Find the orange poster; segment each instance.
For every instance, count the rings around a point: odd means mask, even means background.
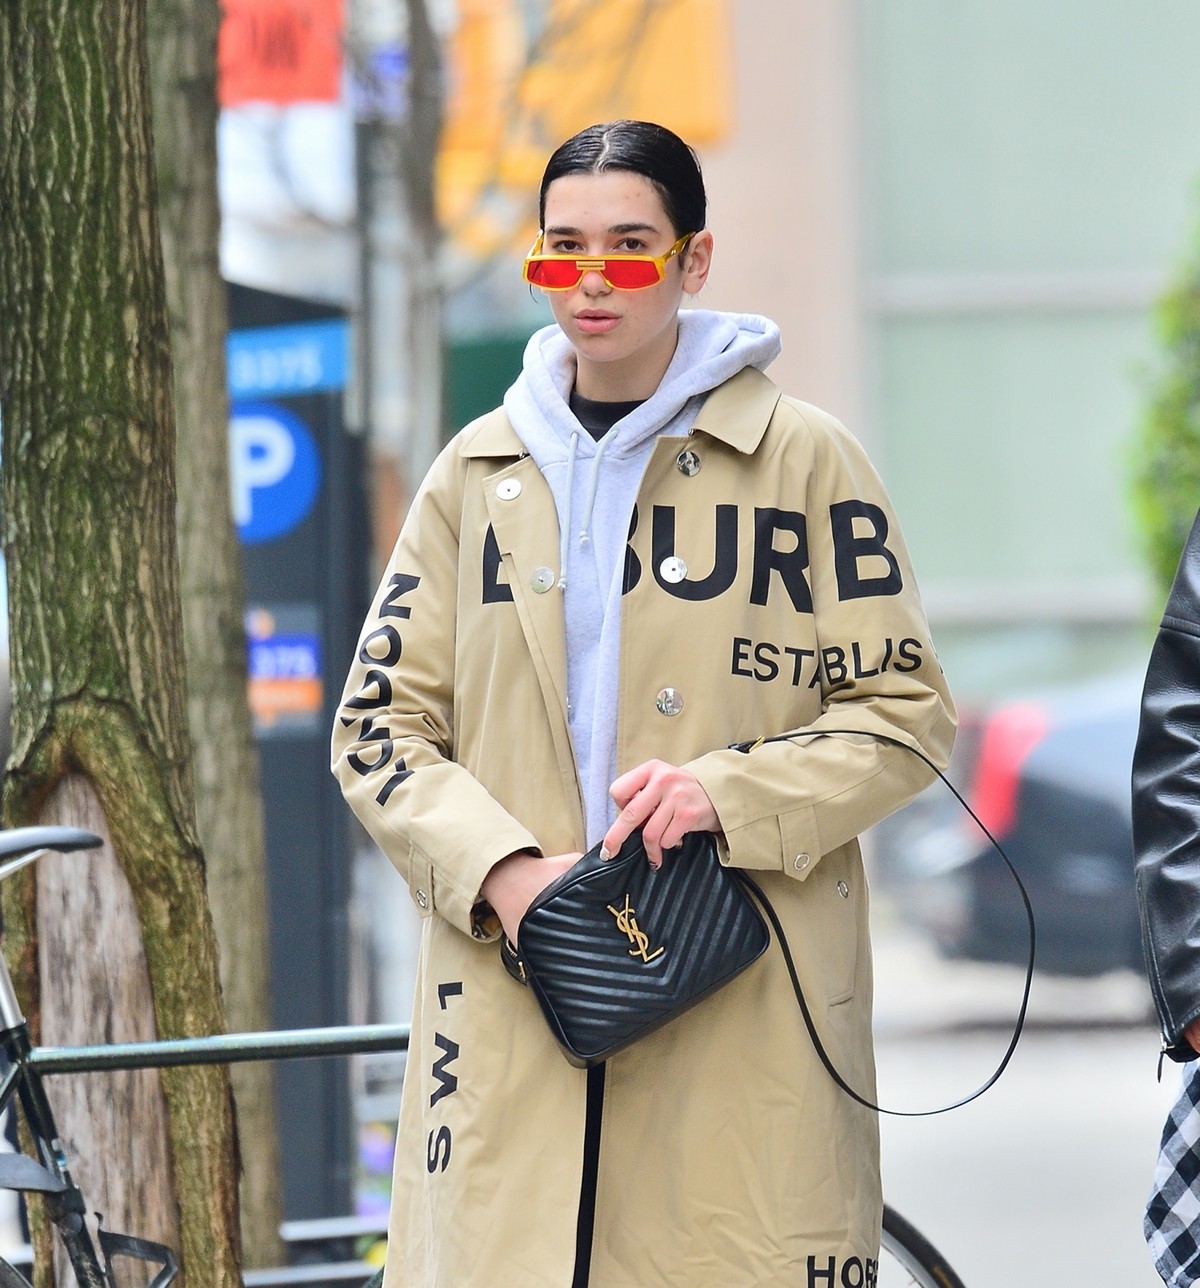
[[[222,108],[253,102],[288,104],[300,102],[335,102],[340,98],[341,86],[343,26],[343,0],[222,0],[223,15],[218,46],[218,96]]]

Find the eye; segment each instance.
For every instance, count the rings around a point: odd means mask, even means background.
[[[551,254],[568,255],[583,255],[583,247],[578,241],[570,238],[560,238],[552,241],[546,248]]]
[[[622,239],[614,248],[614,253],[623,254],[646,254],[646,243],[641,239],[635,236],[629,236]]]

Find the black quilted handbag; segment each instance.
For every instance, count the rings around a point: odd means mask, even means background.
[[[1034,972],[1034,914],[1025,886],[1008,856],[944,773],[921,749],[884,733],[822,728],[821,736],[869,737],[917,756],[945,785],[999,855],[1015,882],[1028,919],[1029,951],[1019,1012],[1006,1050],[990,1078],[969,1095],[934,1110],[884,1109],[846,1083],[827,1053],[804,994],[783,925],[763,891],[747,873],[720,866],[712,833],[689,833],[678,848],[667,851],[663,867],[655,873],[646,860],[640,832],[633,833],[613,860],[600,861],[598,845],[536,897],[518,926],[518,946],[503,937],[500,954],[512,976],[531,987],[569,1062],[581,1068],[596,1064],[670,1020],[731,979],[763,953],[771,940],[760,907],[774,930],[798,1007],[816,1054],[834,1082],[855,1101],[873,1111],[908,1117],[923,1117],[961,1107],[979,1097],[998,1080],[1012,1058],[1024,1026]],[[802,732],[732,744],[732,748],[750,755],[762,745],[804,736]]]
[[[765,951],[771,939],[765,921],[733,871],[719,864],[714,835],[707,832],[688,833],[680,846],[665,852],[663,866],[655,872],[647,862],[640,832],[634,832],[611,860],[600,860],[597,846],[536,896],[520,922],[516,946],[505,936],[500,951],[510,975],[531,987],[568,1061],[579,1068],[596,1064],[669,1021],[735,977]]]

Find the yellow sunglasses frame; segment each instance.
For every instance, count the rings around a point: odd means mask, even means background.
[[[660,284],[665,278],[667,262],[681,253],[695,234],[689,233],[682,236],[664,254],[657,256],[630,254],[619,254],[597,257],[585,257],[555,254],[540,254],[545,234],[541,231],[524,261],[522,273],[524,281],[540,290],[549,291],[565,291],[577,288],[585,274],[593,271],[600,272],[607,285],[614,290],[642,290]],[[605,266],[611,261],[653,263],[657,273],[656,281],[633,287],[615,285],[605,274]],[[579,274],[574,283],[566,286],[549,286],[530,280],[530,265],[546,262],[573,262]]]

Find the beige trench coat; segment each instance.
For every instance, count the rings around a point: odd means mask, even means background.
[[[768,1284],[855,1288],[873,1282],[881,1204],[876,1117],[840,1091],[820,1065],[797,1010],[777,945],[729,986],[604,1066],[602,1081],[566,1063],[529,994],[506,974],[497,956],[497,923],[478,894],[485,874],[505,854],[529,847],[550,855],[585,848],[581,799],[568,732],[564,626],[557,588],[558,527],[551,492],[500,411],[471,424],[441,453],[414,502],[362,635],[333,735],[334,769],[352,808],[407,882],[423,921],[411,1047],[400,1113],[386,1288],[572,1288],[578,1258],[590,1268],[589,1288],[760,1288]],[[618,773],[653,757],[688,766],[707,790],[721,819],[723,860],[754,871],[781,917],[826,1048],[844,1077],[868,1098],[874,1093],[867,891],[856,836],[916,794],[931,777],[917,757],[870,736],[901,738],[944,765],[953,739],[954,713],[890,501],[856,441],[824,412],[783,397],[765,375],[749,368],[709,395],[688,438],[659,439],[640,488],[626,562],[617,744]],[[811,736],[742,753],[728,744],[793,729]],[[678,554],[688,566],[683,582],[662,576],[662,560]],[[594,1194],[594,1220],[580,1219],[581,1195]]]

